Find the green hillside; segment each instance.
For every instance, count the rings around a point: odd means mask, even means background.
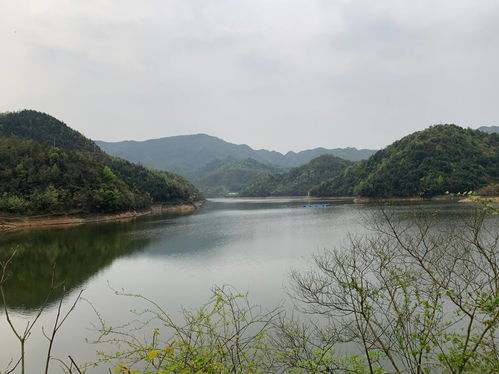
[[[259,196],[302,196],[307,195],[309,189],[321,182],[339,174],[346,168],[352,164],[352,162],[330,155],[324,155],[314,159],[306,164],[283,173],[267,175],[263,176],[243,189],[240,194],[242,196],[254,197]]]
[[[64,123],[45,113],[29,110],[25,110],[18,112],[14,112],[0,113],[0,136],[6,137],[10,137],[14,136],[46,143],[68,150],[74,150],[92,152],[99,152],[100,150],[93,141],[85,137],[77,131],[70,128]]]
[[[499,135],[459,127],[455,125],[437,125],[405,137],[373,155],[369,159],[358,162],[347,169],[341,174],[312,188],[311,194],[315,196],[351,196],[382,197],[409,197],[418,196],[429,197],[450,192],[461,192],[473,190],[499,181]]]
[[[152,202],[171,202],[192,201],[200,198],[200,192],[182,177],[174,174],[152,170],[105,154],[93,142],[56,119],[46,114],[34,111],[26,110],[19,112],[0,114],[0,160],[2,167],[0,174],[0,212],[16,214],[44,214],[117,212],[148,207]]]
[[[160,171],[135,164],[119,158],[106,155],[105,162],[108,166],[128,184],[135,189],[149,194],[154,202],[196,201],[202,198],[200,192],[185,178],[177,174],[164,171]]]
[[[261,176],[283,170],[278,167],[262,163],[250,158],[243,160],[236,160],[232,158],[228,158],[223,160],[215,160],[209,163],[199,170],[199,179],[193,181],[203,192],[207,196],[222,196],[232,192],[238,192],[246,185],[253,182]]]

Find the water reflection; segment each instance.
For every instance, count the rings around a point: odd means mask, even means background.
[[[132,221],[8,233],[0,236],[0,260],[4,261],[16,249],[16,256],[9,268],[9,278],[4,287],[8,304],[11,308],[28,312],[39,308],[51,288],[52,280],[52,270],[55,266],[55,283],[65,281],[66,291],[83,287],[92,278],[119,258],[134,256],[138,264],[148,258],[162,263],[166,267],[170,266],[196,268],[196,273],[209,273],[208,269],[227,267],[255,265],[255,271],[261,271],[262,261],[267,266],[273,262],[289,263],[290,259],[294,261],[308,253],[338,245],[348,232],[359,233],[364,230],[359,223],[364,212],[373,212],[377,208],[372,205],[357,205],[347,201],[320,200],[316,203],[333,203],[329,208],[303,208],[304,200],[289,199],[271,200],[246,200],[215,199],[207,203],[203,209],[187,216],[169,215],[146,217]],[[461,204],[451,203],[406,203],[393,206],[398,217],[405,219],[419,211],[440,210],[439,220],[446,224],[471,210]],[[52,303],[60,296],[54,293],[48,302]],[[179,272],[176,279],[183,279],[183,274]]]
[[[94,275],[111,264],[115,258],[140,251],[154,241],[154,237],[140,230],[144,222],[121,222],[96,225],[90,225],[67,228],[14,232],[3,234],[0,238],[0,260],[5,261],[15,249],[16,254],[8,269],[9,276],[4,286],[7,303],[10,308],[27,311],[39,308],[49,293],[54,277],[55,285],[63,281],[67,291],[80,287]],[[53,303],[59,297],[59,293],[53,293],[49,299],[49,303]]]

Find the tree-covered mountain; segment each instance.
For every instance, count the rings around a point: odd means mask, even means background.
[[[464,129],[455,125],[437,125],[405,137],[373,155],[369,159],[357,162],[339,175],[314,187],[310,193],[315,196],[351,196],[382,197],[408,197],[419,196],[428,197],[451,192],[461,192],[473,190],[499,181],[499,135],[470,129]]]
[[[18,137],[50,144],[54,146],[68,150],[84,151],[93,153],[101,151],[93,141],[85,137],[77,131],[72,129],[64,123],[45,113],[32,110],[23,110],[18,112],[14,112],[0,113],[0,136],[7,137]]]
[[[482,126],[477,129],[477,130],[491,134],[494,133],[499,133],[499,126]]]
[[[229,158],[237,160],[244,160],[249,158],[261,163],[287,168],[302,165],[323,154],[332,154],[338,157],[354,161],[365,159],[376,151],[367,149],[345,148],[333,149],[317,148],[296,153],[290,152],[283,154],[275,151],[261,150],[255,150],[246,145],[236,145],[210,135],[198,134],[194,135],[178,136],[142,141],[107,142],[95,141],[106,153],[162,170],[170,170],[181,174],[190,179],[199,179],[198,169],[215,160],[223,160]]]
[[[242,160],[238,160],[231,158],[227,158],[222,160],[218,159],[210,162],[198,170],[199,178],[192,181],[203,191],[203,194],[207,196],[223,196],[229,193],[239,192],[244,186],[253,182],[261,176],[282,171],[282,168],[262,163],[250,158]]]
[[[308,163],[299,167],[294,168],[286,172],[282,173],[266,175],[261,177],[254,182],[247,186],[241,191],[240,196],[305,196],[312,187],[326,180],[339,174],[353,163],[332,155],[323,155],[314,159]]]
[[[56,119],[46,114],[29,110],[0,114],[0,162],[2,166],[0,173],[0,211],[19,214],[116,212],[147,207],[154,202],[170,202],[191,201],[199,199],[200,195],[196,188],[179,175],[149,169],[105,154],[93,142]]]

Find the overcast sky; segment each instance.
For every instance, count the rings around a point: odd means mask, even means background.
[[[410,0],[42,0],[0,0],[0,112],[28,108],[43,111],[55,116],[92,139],[115,141],[129,139],[139,140],[184,134],[205,133],[254,147],[288,151],[318,147],[345,147],[380,148],[403,136],[436,123],[455,123],[462,126],[497,125],[499,120],[499,0]]]

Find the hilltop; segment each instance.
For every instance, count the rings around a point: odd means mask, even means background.
[[[177,172],[191,179],[200,177],[198,170],[213,161],[218,160],[232,159],[238,161],[252,159],[259,163],[284,168],[289,168],[302,165],[323,154],[331,154],[352,161],[364,159],[375,153],[375,150],[350,148],[338,148],[334,149],[318,148],[297,152],[290,152],[283,154],[275,151],[263,150],[255,150],[247,145],[239,145],[227,142],[219,138],[204,134],[176,136],[144,141],[131,141],[113,142],[95,141],[105,152],[128,160],[159,169]]]
[[[360,161],[346,169],[343,173],[311,189],[311,196],[355,196],[378,197],[429,197],[450,192],[463,192],[499,182],[499,135],[470,129],[465,129],[455,125],[448,124],[433,126],[425,130],[413,133],[395,142],[384,149],[377,152],[367,160]]]
[[[31,110],[25,110],[18,112],[0,113],[0,158],[2,165],[0,192],[0,211],[15,214],[63,214],[118,212],[145,208],[154,203],[168,203],[189,202],[199,199],[200,195],[196,188],[181,176],[171,173],[152,170],[106,154],[92,141],[55,118],[47,114]]]

